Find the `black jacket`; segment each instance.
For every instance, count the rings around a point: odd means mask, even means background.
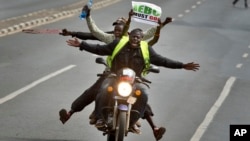
[[[115,57],[112,63],[112,68],[110,69],[114,72],[115,72],[123,67],[129,67],[133,69],[137,74],[139,77],[144,67],[145,67],[144,62],[140,48],[131,48],[128,42]],[[92,53],[99,55],[106,56],[111,56],[113,51],[120,40],[116,40],[115,39],[112,43],[104,45],[94,44],[89,44],[83,41],[80,46],[80,50],[85,50]],[[169,59],[160,55],[156,53],[152,47],[149,47],[150,63],[157,66],[162,66],[168,68],[176,69],[180,69],[183,68],[183,63]]]
[[[71,36],[74,37],[84,40],[96,40],[101,41],[93,35],[91,34],[93,33],[85,32],[73,32],[72,31]],[[104,32],[106,33],[113,34],[113,31],[106,31],[108,32]]]

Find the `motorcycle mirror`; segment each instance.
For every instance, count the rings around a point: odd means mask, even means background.
[[[150,72],[157,73],[161,72],[160,71],[159,67],[151,65],[150,66],[148,70]]]
[[[104,59],[100,57],[96,58],[95,62],[99,64],[103,64],[103,65],[107,66],[107,65]]]

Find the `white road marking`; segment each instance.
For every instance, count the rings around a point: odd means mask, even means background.
[[[184,11],[186,12],[184,13],[189,13],[191,11],[188,9]]]
[[[196,7],[196,5],[194,5],[190,8],[195,9]]]
[[[28,85],[8,95],[0,99],[0,104],[2,104],[12,99],[26,91],[45,81],[62,73],[66,71],[71,69],[77,65],[70,65],[62,69],[48,75],[36,81],[35,81]]]
[[[243,64],[238,64],[237,63],[236,68],[241,68]]]
[[[180,18],[184,16],[181,14],[178,15],[179,19]]]
[[[249,57],[248,56],[248,53],[244,53],[242,57],[245,58]]]
[[[200,124],[195,133],[190,140],[191,141],[200,141],[201,138],[207,129],[207,128],[213,119],[219,108],[220,108],[224,101],[226,99],[230,92],[231,88],[233,85],[236,79],[235,77],[230,77],[227,81],[219,97],[212,107],[211,108],[207,114],[205,118],[201,124]]]

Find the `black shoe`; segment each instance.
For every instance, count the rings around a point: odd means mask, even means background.
[[[248,8],[248,6],[249,5],[245,4],[245,8]]]
[[[154,133],[153,131],[156,141],[157,141],[161,139],[166,130],[164,127],[161,127],[157,129],[154,129]]]
[[[71,115],[64,109],[61,109],[59,112],[60,120],[64,125],[65,123],[68,119],[69,119]]]

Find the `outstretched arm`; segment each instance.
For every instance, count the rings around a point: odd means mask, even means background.
[[[65,36],[70,36],[75,37],[79,39],[86,40],[97,40],[101,41],[99,39],[95,37],[92,33],[88,32],[78,32],[70,31],[66,29],[63,29],[61,33],[59,33],[60,35]],[[113,31],[108,31],[105,33],[112,34],[113,34]]]
[[[154,38],[148,42],[149,47],[150,46],[154,46],[153,45],[158,42],[160,35],[160,31],[164,23],[165,24],[172,22],[172,18],[171,17],[167,17],[165,21],[162,23],[160,18],[159,17],[158,22],[159,26],[158,24],[156,31],[154,35]]]
[[[129,13],[129,17],[124,27],[122,34],[123,36],[127,36],[128,35],[128,31],[130,26],[131,21],[131,17],[135,14],[134,13],[132,8]]]
[[[157,27],[153,27],[142,33],[144,34],[143,40],[147,40],[153,37],[155,35],[158,25]],[[172,18],[171,17],[167,17],[164,22],[161,23],[159,28],[163,28],[165,25],[171,22],[172,22]],[[157,29],[159,30],[161,29]]]
[[[112,42],[111,43],[102,45],[98,44],[90,44],[84,41],[80,42],[78,39],[74,38],[75,39],[70,39],[66,41],[68,45],[76,48],[79,48],[80,51],[85,50],[85,51],[99,55],[111,55],[113,51],[114,47],[116,47],[116,46],[119,41],[120,40],[115,40]]]
[[[154,38],[148,42],[148,45],[152,47],[154,44],[158,42],[160,34],[161,26],[161,21],[159,17],[158,23],[159,25],[157,27],[156,31],[154,35]]]
[[[114,40],[114,36],[111,34],[106,33],[97,27],[97,26],[92,18],[91,19],[90,12],[91,11],[88,7],[88,6],[85,5],[84,8],[87,8],[87,15],[86,19],[88,27],[91,33],[97,38],[101,41],[107,43],[109,43],[113,41]]]
[[[160,55],[156,53],[152,47],[149,48],[150,59],[151,63],[158,66],[162,66],[167,68],[178,69],[182,69],[195,71],[199,70],[200,65],[196,63],[193,62],[184,64],[184,63],[170,59],[167,58]]]
[[[167,24],[168,24],[172,22],[172,18],[170,17],[166,17],[165,21],[162,23],[161,24],[161,28],[162,28]]]

